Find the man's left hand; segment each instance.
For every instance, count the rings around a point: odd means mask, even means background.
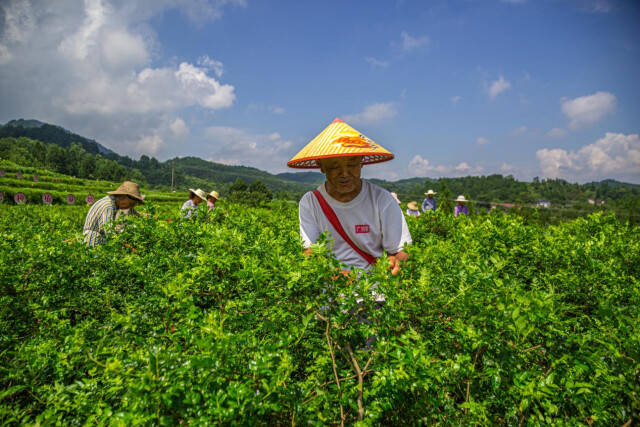
[[[406,252],[402,251],[398,252],[398,253],[391,255],[388,256],[389,263],[389,267],[392,271],[392,275],[396,275],[400,270],[400,266],[401,262],[407,260],[409,256]]]

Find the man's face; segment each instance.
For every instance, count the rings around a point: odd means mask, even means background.
[[[434,198],[433,197],[433,194],[429,194],[428,197],[430,199]]]
[[[116,202],[118,209],[128,209],[133,208],[136,204],[137,202],[133,199],[132,199],[127,196],[116,196]]]
[[[361,156],[346,156],[336,158],[322,159],[319,161],[321,170],[325,175],[326,179],[337,193],[342,194],[348,194],[356,190],[360,184],[361,168]]]

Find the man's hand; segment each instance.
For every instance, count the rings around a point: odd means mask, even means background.
[[[398,252],[399,253],[389,255],[388,257],[389,263],[389,267],[392,271],[392,275],[396,275],[400,270],[400,266],[401,262],[407,260],[409,256],[406,252],[402,251]]]

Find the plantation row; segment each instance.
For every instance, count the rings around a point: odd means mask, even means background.
[[[640,229],[599,214],[555,226],[524,225],[522,218],[499,213],[471,218],[437,214],[407,219],[415,243],[406,249],[411,257],[398,276],[390,276],[383,258],[369,275],[345,277],[334,274],[339,266],[322,243],[314,245],[312,257],[302,255],[295,205],[273,202],[265,209],[219,203],[213,213],[191,221],[180,220],[168,205],[144,204],[150,218],[126,218],[127,227],[93,250],[80,243],[86,206],[0,206],[0,419],[3,423],[152,425],[203,424],[353,424],[361,416],[364,424],[488,425],[621,425],[640,416]],[[377,305],[369,290],[375,283],[387,302]]]
[[[0,176],[0,202],[11,203],[16,202],[16,194],[21,193],[24,197],[19,196],[20,203],[37,204],[67,204],[69,195],[73,195],[74,203],[84,204],[87,196],[91,196],[96,200],[104,196],[107,192],[115,189],[120,184],[107,181],[101,181],[85,180],[54,173],[44,169],[25,168],[6,161],[0,161],[0,171],[4,171],[4,177]],[[186,193],[174,193],[145,190],[144,192],[150,201],[165,202],[176,202],[184,201]],[[18,179],[16,173],[22,172],[22,179]],[[32,180],[35,173],[37,180]]]

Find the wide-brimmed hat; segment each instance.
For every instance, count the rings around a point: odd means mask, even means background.
[[[431,189],[430,189],[425,193],[424,194],[428,196],[429,195],[434,195],[438,193],[435,192]]]
[[[203,190],[199,189],[189,189],[190,192],[193,193],[203,200],[206,200],[206,194]]]
[[[317,160],[328,158],[351,156],[362,156],[361,165],[383,162],[394,158],[393,154],[373,141],[338,118],[336,119],[294,156],[286,165],[293,168],[312,169],[320,168]]]
[[[408,209],[413,210],[417,210],[419,209],[418,205],[416,201],[412,201],[407,204]]]
[[[456,200],[456,201],[460,202],[458,201],[466,202],[468,201],[465,197],[464,195],[459,195]]]
[[[390,193],[391,195],[395,200],[398,204],[401,204],[401,202],[397,195],[397,193],[393,192]]]
[[[216,191],[212,191],[207,195],[210,196],[218,200],[219,198],[220,200],[219,193]]]
[[[107,192],[107,194],[114,195],[122,195],[127,196],[133,199],[143,204],[145,196],[140,194],[139,186],[135,183],[130,181],[124,181],[116,190]]]

